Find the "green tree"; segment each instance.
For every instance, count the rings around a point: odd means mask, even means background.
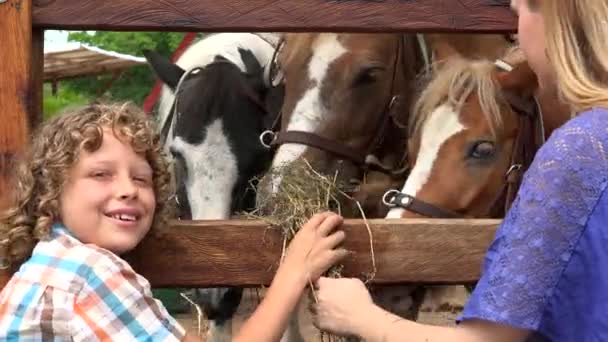
[[[168,32],[122,32],[100,31],[91,32],[83,31],[69,32],[68,41],[78,42],[108,50],[138,56],[143,56],[143,50],[148,49],[157,51],[165,56],[171,56],[183,38],[184,33]],[[113,82],[109,91],[109,97],[114,100],[130,100],[140,105],[153,87],[156,78],[147,65],[143,65],[130,68],[123,73],[121,77]],[[113,74],[102,74],[93,76],[79,78],[62,82],[61,86],[91,99],[95,98],[100,90],[112,78]]]

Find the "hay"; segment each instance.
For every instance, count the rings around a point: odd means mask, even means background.
[[[338,183],[338,173],[330,177],[325,176],[314,170],[306,160],[301,159],[280,169],[271,171],[266,176],[270,180],[280,177],[281,181],[276,190],[271,194],[265,194],[261,192],[257,192],[258,209],[250,213],[244,213],[249,217],[265,221],[272,227],[281,229],[284,238],[283,243],[282,262],[287,246],[301,227],[315,214],[326,211],[332,211],[341,215],[345,205],[354,205],[360,213],[366,225],[370,239],[370,250],[373,270],[367,276],[366,282],[373,278],[376,272],[375,259],[373,247],[373,236],[360,203],[341,190],[347,186]],[[339,264],[331,267],[325,276],[340,279],[343,267]],[[347,341],[351,339],[333,337],[328,335],[330,340]],[[310,284],[311,295],[316,302],[316,296],[312,284]],[[348,208],[349,213],[352,208]]]
[[[182,292],[181,291],[180,296],[183,297],[195,310],[196,314],[194,317],[196,318],[197,326],[196,324],[197,330],[197,336],[199,337],[203,337],[203,335],[207,332],[209,328],[205,319],[204,314],[202,310],[199,305],[192,300],[186,293]]]
[[[333,178],[327,177],[314,170],[306,160],[301,159],[280,169],[271,171],[268,175],[269,179],[281,178],[280,186],[271,194],[257,192],[258,202],[258,209],[245,215],[265,222],[271,227],[280,229],[284,238],[283,243],[283,250],[281,262],[285,254],[286,247],[304,224],[314,215],[326,211],[331,211],[342,215],[342,205],[348,201],[356,202],[340,189],[340,184],[337,183],[338,176],[337,172]],[[336,278],[341,276],[342,265],[336,265],[329,270],[327,276]]]

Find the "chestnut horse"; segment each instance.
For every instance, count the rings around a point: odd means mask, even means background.
[[[439,218],[503,218],[518,189],[522,175],[530,164],[538,148],[553,131],[571,117],[567,107],[559,101],[555,91],[546,89],[540,90],[535,75],[524,60],[513,66],[503,60],[467,60],[449,48],[444,47],[451,56],[435,73],[418,98],[410,119],[408,150],[411,172],[402,189],[388,191],[383,201],[391,208],[386,218],[430,217]],[[457,309],[464,303],[464,299],[454,297],[458,287],[442,287],[428,290],[421,310],[435,311],[440,308]]]

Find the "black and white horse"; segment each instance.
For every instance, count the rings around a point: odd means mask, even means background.
[[[180,218],[200,220],[209,219],[228,219],[235,213],[255,208],[255,192],[250,189],[250,180],[264,172],[269,166],[272,157],[271,152],[262,145],[259,139],[261,133],[271,125],[280,108],[282,100],[282,89],[267,86],[265,71],[271,60],[275,50],[276,36],[268,34],[264,35],[249,33],[218,33],[207,37],[192,46],[174,63],[154,52],[145,52],[147,60],[158,77],[164,83],[158,111],[159,122],[165,141],[166,150],[173,160],[177,187],[177,198]],[[202,306],[210,323],[208,341],[231,341],[232,319],[242,298],[242,288],[211,288],[196,290],[197,302]]]

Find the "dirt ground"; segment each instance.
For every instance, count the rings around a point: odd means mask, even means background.
[[[257,305],[258,301],[258,295],[254,290],[248,289],[244,291],[242,300],[233,323],[233,332],[236,333],[240,328],[243,323],[251,314]],[[319,331],[312,325],[310,316],[307,307],[307,296],[305,296],[305,300],[300,306],[299,324],[301,332],[306,342],[316,342],[321,340]],[[440,325],[444,326],[453,325],[455,320],[459,313],[436,313],[420,312],[418,322],[434,325]],[[196,310],[194,308],[192,314],[182,314],[177,317],[178,320],[186,330],[193,333],[197,331],[198,327]],[[206,324],[203,317],[202,327],[201,329],[203,333],[201,337],[203,337],[206,330]],[[264,293],[260,289],[259,294],[260,298]]]

